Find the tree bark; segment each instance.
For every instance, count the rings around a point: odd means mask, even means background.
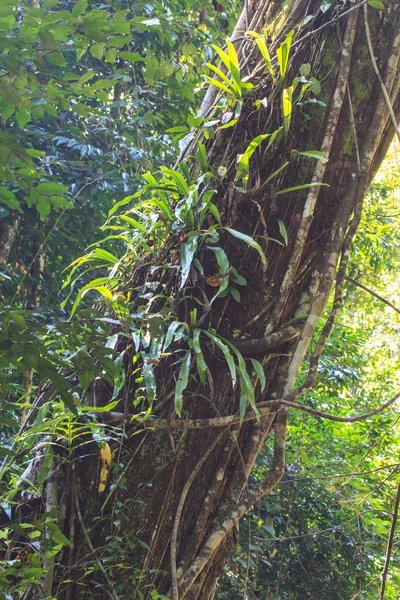
[[[0,265],[6,265],[13,245],[18,228],[19,222],[19,216],[13,220],[3,219],[5,218],[0,219]]]
[[[280,2],[266,0],[251,3],[253,14],[248,16],[248,29],[262,33],[265,26],[272,40],[271,57],[292,28],[295,34],[289,60],[288,82],[299,75],[301,66],[307,64],[323,88],[317,102],[295,106],[288,135],[279,134],[269,150],[253,154],[246,193],[234,188],[237,158],[257,135],[274,132],[282,123],[280,95],[252,41],[236,42],[242,67],[240,73],[255,85],[253,93],[245,98],[237,126],[217,131],[215,138],[207,142],[208,159],[215,173],[222,166],[227,173],[219,188],[216,202],[224,224],[261,241],[268,263],[264,267],[255,250],[224,231],[219,240],[233,266],[247,279],[239,304],[229,297],[215,301],[202,326],[215,328],[222,337],[236,341],[263,362],[267,383],[263,392],[256,386],[256,403],[283,398],[291,402],[311,387],[316,375],[319,357],[341,306],[341,297],[350,245],[360,219],[363,198],[393,136],[394,127],[370,58],[362,8],[346,3],[341,9],[320,12],[321,0]],[[62,600],[73,598],[149,598],[153,588],[175,600],[211,600],[215,585],[235,541],[237,522],[260,497],[274,488],[284,473],[286,428],[288,410],[275,402],[259,421],[254,419],[228,427],[181,431],[158,429],[138,431],[113,449],[123,470],[112,473],[104,494],[98,492],[99,455],[97,444],[74,449],[74,470],[62,501],[68,505],[64,531],[74,545],[67,559],[55,568],[53,593]],[[239,390],[233,392],[227,363],[209,347],[204,349],[209,372],[206,387],[191,381],[184,395],[184,409],[191,419],[206,419],[238,413]],[[398,0],[388,0],[385,11],[369,10],[372,46],[397,118],[399,113],[399,90],[400,8]],[[173,413],[173,392],[177,372],[170,358],[156,367],[159,393],[154,409],[155,416],[169,418]],[[294,383],[335,281],[336,285],[333,310],[311,356],[308,376],[298,390]],[[248,477],[259,453],[269,441],[270,471],[265,481],[255,488],[248,485]],[[135,385],[127,370],[126,405],[121,401],[120,414],[134,412],[129,400]],[[201,114],[214,115],[218,95],[214,87],[208,94]],[[210,276],[215,270],[215,257],[203,249],[198,255]],[[291,151],[322,151],[328,161],[312,161]],[[96,405],[110,400],[106,384],[96,386]],[[322,181],[330,187],[316,186],[279,195],[279,190]],[[280,236],[280,221],[285,225],[288,241],[285,247],[270,240]],[[137,267],[136,281],[151,280],[148,269]],[[291,163],[265,186],[260,185],[287,160]],[[176,311],[182,321],[192,307],[182,301]],[[295,336],[278,337],[294,318]],[[170,296],[177,299],[179,281],[168,281]],[[275,335],[278,345],[253,344]],[[95,570],[85,574],[84,565],[92,561]],[[180,253],[178,239],[168,256]],[[215,288],[204,287],[203,292],[211,299]],[[254,100],[260,100],[262,108],[255,110]],[[314,18],[304,25],[307,14]]]

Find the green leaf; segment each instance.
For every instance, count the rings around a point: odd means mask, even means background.
[[[248,145],[245,151],[240,157],[238,163],[238,167],[235,180],[242,178],[245,185],[246,185],[248,180],[249,174],[249,162],[252,155],[262,142],[266,138],[271,134],[262,134],[255,137]]]
[[[289,165],[289,163],[287,160],[285,163],[270,175],[260,187],[261,190],[265,185],[266,185],[275,177]]]
[[[248,31],[247,34],[255,38],[258,47],[266,63],[267,68],[271,75],[275,78],[275,73],[273,68],[269,52],[264,39],[261,35],[253,31]]]
[[[219,81],[216,80],[209,77],[210,76],[205,76],[205,77],[208,81],[210,85],[214,85],[213,86],[223,90],[224,91],[229,95],[233,95],[232,90],[233,89],[230,89],[225,85]]]
[[[379,0],[368,0],[368,5],[369,5],[374,8],[380,10],[385,10],[385,5]]]
[[[73,545],[69,539],[63,534],[58,526],[54,524],[55,526],[51,533],[51,539],[57,544],[59,544],[63,546],[67,546],[71,548],[73,547]]]
[[[283,90],[282,98],[283,116],[285,133],[287,134],[289,130],[290,126],[291,117],[292,111],[293,86],[288,87]]]
[[[230,63],[230,71],[234,80],[237,84],[240,90],[241,82],[240,69],[238,57],[234,45],[229,40],[227,43],[228,56]]]
[[[237,303],[240,303],[241,298],[239,290],[236,288],[230,287],[229,289],[232,296]]]
[[[189,275],[191,265],[194,255],[198,248],[198,235],[194,233],[190,233],[188,236],[188,240],[182,244],[181,249],[181,255],[182,277],[181,284],[179,289],[182,289],[186,282]]]
[[[87,0],[80,0],[73,8],[71,12],[74,17],[78,17],[79,16],[84,12],[88,5],[88,4]]]
[[[38,185],[35,189],[35,191],[41,194],[50,195],[57,194],[61,194],[67,190],[68,186],[56,183],[43,183]]]
[[[264,372],[262,365],[258,360],[252,358],[249,360],[251,360],[253,367],[260,381],[261,390],[261,394],[264,390],[266,385],[266,380]]]
[[[41,219],[44,220],[50,214],[51,210],[51,205],[48,198],[46,196],[40,195],[38,194],[36,198],[36,208],[39,213]]]
[[[66,66],[66,61],[64,57],[61,53],[56,52],[46,55],[45,57],[47,61],[48,62],[57,66],[61,66],[62,67]]]
[[[92,56],[100,60],[101,60],[103,55],[105,44],[101,43],[95,43],[97,44],[93,44],[90,49],[90,54],[91,52]]]
[[[228,259],[225,252],[222,248],[218,247],[209,247],[210,250],[214,252],[215,256],[216,256],[219,267],[219,274],[225,274],[228,272],[230,267]],[[229,281],[229,275],[220,279],[220,283],[218,291],[215,295],[210,302],[210,304],[228,287]]]
[[[247,235],[243,233],[233,229],[229,228],[224,228],[228,231],[235,237],[243,241],[253,248],[256,249],[260,256],[262,263],[266,266],[267,262],[265,256],[265,255],[261,247],[254,239]]]
[[[178,374],[178,380],[175,387],[175,391],[174,404],[176,413],[180,418],[183,404],[183,393],[186,388],[188,384],[190,367],[191,357],[191,353],[188,349],[184,358]]]
[[[240,419],[242,420],[246,411],[248,404],[253,408],[258,418],[259,414],[255,401],[254,389],[247,371],[245,361],[242,355],[235,347],[232,343],[226,340],[229,346],[237,357],[238,363],[238,369],[240,384],[240,389],[241,393],[239,401],[239,405]]]
[[[310,80],[309,84],[309,88],[312,93],[316,95],[319,95],[321,91],[321,85],[319,81],[314,77],[311,77]]]
[[[196,157],[201,167],[203,173],[207,173],[210,169],[208,162],[206,150],[205,145],[199,142],[198,143],[198,149],[196,153]]]
[[[51,470],[53,462],[53,453],[49,444],[46,448],[44,455],[43,460],[40,467],[38,475],[38,481],[42,485],[47,478]]]
[[[277,195],[279,195],[283,194],[300,190],[306,189],[317,186],[322,186],[329,187],[329,185],[327,184],[322,183],[318,182],[312,182],[312,183],[296,186],[277,191]]]
[[[174,339],[176,331],[181,327],[186,327],[187,329],[187,324],[184,322],[177,321],[173,321],[169,325],[165,339],[163,348],[163,352],[165,352]]]
[[[305,151],[300,152],[292,148],[291,153],[297,156],[301,156],[313,158],[319,160],[324,163],[328,162],[328,160],[323,152],[315,150]]]
[[[16,197],[14,193],[9,190],[5,187],[4,186],[0,186],[0,201],[1,201],[7,205],[10,209],[16,210],[20,212],[23,212],[19,202]]]
[[[204,330],[204,332],[217,346],[223,353],[229,369],[231,376],[232,383],[232,387],[234,387],[236,383],[236,366],[232,355],[230,351],[228,346],[213,332]]]
[[[212,70],[224,81],[226,85],[231,91],[234,95],[236,94],[240,95],[241,91],[240,87],[235,80],[231,81],[219,68],[210,63],[207,63],[207,67],[208,67]]]
[[[285,245],[289,244],[288,243],[288,237],[285,225],[284,225],[283,221],[279,220],[278,219],[278,224],[280,233],[282,236],[285,242]]]
[[[145,58],[138,53],[134,52],[130,52],[120,51],[119,53],[119,57],[126,61],[135,63],[138,62],[145,62]]]
[[[290,50],[292,40],[294,33],[293,29],[287,36],[285,40],[281,45],[276,51],[277,56],[280,68],[280,73],[283,78],[286,73]]]
[[[310,75],[311,69],[311,65],[308,63],[304,63],[300,68],[300,74],[301,76],[306,78]]]

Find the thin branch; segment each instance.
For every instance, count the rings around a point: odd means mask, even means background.
[[[384,600],[386,583],[390,561],[394,538],[398,517],[399,508],[400,500],[400,481],[397,489],[397,493],[393,510],[393,516],[391,528],[388,540],[386,556],[384,568],[382,574],[382,580],[380,593],[379,600]]]
[[[385,431],[375,442],[364,455],[358,463],[355,468],[357,470],[366,459],[375,447],[377,447],[384,438],[388,433],[397,423],[400,419],[399,415],[390,426]],[[341,488],[348,484],[354,475],[353,473],[346,481],[341,484]]]
[[[314,185],[323,181],[329,159],[331,154],[339,120],[347,88],[354,40],[354,32],[358,17],[358,11],[351,14],[347,22],[342,48],[335,88],[327,116],[323,139],[319,149],[326,159],[317,161],[312,179],[313,186],[308,193],[303,209],[301,218],[298,225],[296,237],[288,265],[276,299],[275,305],[267,324],[265,334],[267,335],[276,327],[275,323],[279,320],[293,284],[313,220],[314,211],[320,194],[320,186]],[[297,357],[294,355],[292,370],[296,370]],[[298,345],[297,351],[307,343],[306,339]]]
[[[274,433],[274,452],[272,466],[265,480],[257,486],[254,490],[248,491],[232,511],[209,535],[201,550],[179,582],[179,592],[182,599],[189,590],[196,579],[203,570],[210,559],[221,543],[237,524],[240,518],[262,497],[275,488],[284,474],[285,464],[286,431],[287,427],[287,412],[281,409],[277,415]]]
[[[301,387],[281,399],[261,402],[257,404],[258,414],[253,409],[247,410],[242,420],[237,414],[220,417],[205,419],[188,419],[174,420],[154,418],[150,417],[141,423],[144,429],[149,429],[153,428],[160,429],[175,429],[179,430],[211,428],[214,427],[227,427],[231,425],[238,424],[260,418],[278,410],[283,406],[296,409],[321,418],[338,422],[349,423],[366,420],[371,417],[382,412],[397,401],[400,397],[400,392],[386,402],[370,412],[359,415],[344,417],[336,416],[286,399],[299,398]],[[106,421],[110,419],[114,422],[118,421],[122,423],[125,416],[121,413],[110,412],[102,416]]]
[[[279,542],[283,542],[296,539],[300,539],[312,536],[316,536],[334,531],[343,527],[354,520],[367,513],[373,512],[392,514],[387,511],[378,509],[368,509],[357,514],[345,521],[335,526],[321,530],[310,532],[303,534],[294,535],[286,537],[269,538],[253,536],[257,541]]]
[[[366,475],[380,471],[400,466],[400,463],[392,463],[394,464],[387,465],[373,469],[368,471],[364,471],[358,472],[354,471],[351,473],[345,473],[336,475],[332,475],[311,477],[302,477],[294,479],[290,479],[286,480],[280,482],[280,485],[291,484],[296,483],[300,481],[308,481],[323,480],[338,479],[344,477],[350,477],[357,476]]]
[[[399,314],[400,314],[400,309],[396,307],[396,306],[386,299],[377,293],[375,292],[370,288],[349,276],[346,276],[346,280],[357,286],[365,291],[391,308]]]
[[[184,487],[180,498],[176,512],[171,535],[170,554],[171,567],[172,595],[173,600],[179,600],[178,582],[177,575],[177,541],[179,526],[184,505],[187,495],[194,480],[205,462],[225,434],[224,430],[219,436],[217,436],[206,452],[201,458],[193,470]]]
[[[364,4],[364,19],[367,42],[372,64],[382,90],[387,106],[393,125],[396,134],[400,142],[400,130],[387,89],[378,68],[375,56],[373,51],[369,26],[368,19],[368,9],[367,4]],[[389,60],[394,59],[392,64],[390,66],[395,72],[397,67],[398,57],[396,54],[392,54]],[[400,33],[396,36],[397,44],[400,45]]]
[[[396,402],[400,397],[400,391],[397,394],[385,403],[380,406],[376,409],[358,416],[340,417],[326,413],[295,403],[283,400],[281,400],[282,405],[294,408],[313,415],[332,421],[349,423],[366,420],[371,417],[382,412],[387,408]]]
[[[380,575],[379,575],[375,577],[350,599],[353,600],[354,600],[359,597],[362,593],[364,591],[370,586],[378,579],[379,579]]]

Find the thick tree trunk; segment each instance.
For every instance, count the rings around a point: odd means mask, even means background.
[[[263,1],[246,3],[253,6],[253,15],[247,15],[248,29],[262,32],[265,25],[272,40],[271,56],[290,30],[295,30],[287,81],[299,75],[302,64],[310,64],[310,72],[323,86],[318,101],[295,107],[288,135],[280,134],[268,152],[253,154],[247,192],[236,191],[233,184],[238,156],[257,135],[274,132],[282,123],[279,86],[273,84],[255,47],[249,42],[236,43],[242,64],[241,75],[255,84],[254,92],[245,99],[239,122],[234,128],[222,129],[207,145],[209,160],[215,173],[220,165],[227,170],[216,200],[224,224],[262,241],[268,264],[264,267],[255,250],[225,231],[219,240],[231,263],[247,280],[239,305],[229,296],[214,302],[201,327],[214,327],[223,338],[241,339],[241,350],[263,361],[267,383],[263,393],[256,387],[256,402],[261,406],[262,418],[257,422],[249,412],[241,426],[236,417],[229,426],[213,427],[220,417],[238,414],[239,390],[233,392],[226,362],[210,348],[204,348],[209,371],[207,387],[191,382],[184,395],[184,407],[189,419],[215,419],[180,426],[173,414],[174,365],[167,361],[156,368],[160,393],[153,413],[163,420],[129,438],[115,450],[116,462],[125,466],[113,473],[104,493],[98,493],[99,454],[97,446],[75,450],[74,465],[64,497],[68,508],[64,531],[75,546],[56,569],[53,593],[59,598],[149,598],[152,588],[175,599],[206,600],[213,597],[213,590],[235,540],[237,522],[259,497],[274,488],[284,472],[285,435],[288,407],[277,400],[293,401],[311,386],[324,343],[341,303],[341,293],[351,240],[358,225],[364,194],[394,134],[388,108],[372,65],[366,38],[363,9],[348,3],[324,13],[319,10],[322,0]],[[400,6],[397,0],[388,0],[385,11],[369,10],[372,45],[386,87],[397,114],[399,91]],[[309,375],[300,390],[295,390],[296,377],[335,280],[336,293],[333,311],[311,357]],[[265,482],[256,488],[248,487],[248,477],[256,458],[271,435],[271,471]],[[293,151],[323,151],[328,163],[295,156]],[[209,275],[215,273],[215,258],[202,249],[201,261]],[[312,182],[329,184],[279,195],[280,190]],[[216,88],[209,92],[202,114],[214,114]],[[284,247],[268,238],[279,238],[280,220],[285,226],[289,243]],[[291,163],[266,186],[259,186],[288,159]],[[96,387],[96,403],[107,402],[107,388]],[[174,280],[168,292],[176,299],[178,291]],[[205,286],[204,293],[210,300],[215,289]],[[127,399],[134,384],[128,373]],[[177,311],[182,321],[191,307]],[[85,563],[96,568],[85,576]],[[137,280],[143,279],[144,268],[137,269]],[[313,22],[302,25],[307,15],[313,15]],[[258,111],[254,100],[262,101]],[[107,415],[116,422],[119,415]]]

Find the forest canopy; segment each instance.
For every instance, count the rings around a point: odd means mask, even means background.
[[[399,363],[400,75],[400,6],[397,0],[128,1],[2,0],[0,8],[0,357],[1,378],[0,597],[9,600],[168,599],[172,600],[397,599],[400,594],[400,556],[398,551],[400,375]]]

